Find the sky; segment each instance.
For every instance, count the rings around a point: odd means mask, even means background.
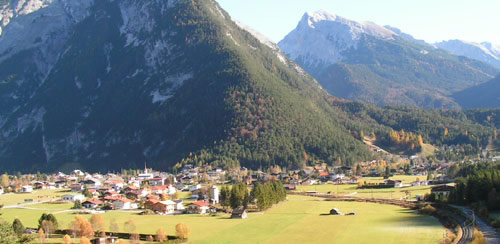
[[[418,39],[422,39],[431,43],[444,40],[458,39],[466,41],[479,42],[485,41],[500,45],[500,0],[216,0],[220,5],[234,18],[260,32],[275,42],[282,40],[289,32],[295,28],[306,11],[313,11],[323,10],[356,21],[372,21],[380,25],[389,25],[396,27]]]

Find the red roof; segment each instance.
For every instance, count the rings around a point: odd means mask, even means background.
[[[90,203],[95,205],[99,205],[102,204],[102,201],[95,199],[97,200],[88,200],[82,203],[82,204],[86,203]]]
[[[202,201],[197,201],[190,204],[195,205],[196,205],[200,207],[207,206],[209,206],[209,203]]]
[[[168,187],[165,185],[161,185],[163,186],[155,186],[150,189],[152,190],[164,190]]]
[[[323,172],[318,175],[321,177],[329,176],[330,175],[326,172]]]

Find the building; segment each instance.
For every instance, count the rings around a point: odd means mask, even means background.
[[[455,186],[445,185],[440,185],[431,188],[431,193],[435,195],[437,200],[443,201],[443,200],[447,199],[447,198],[451,192],[451,191],[455,190]]]
[[[231,219],[247,219],[248,217],[248,215],[246,209],[240,208],[233,210],[231,215]]]
[[[219,189],[215,186],[213,186],[210,190],[210,199],[213,205],[214,204],[218,204],[219,202]]]
[[[175,210],[176,203],[174,201],[168,200],[166,201],[160,201],[155,203],[150,206],[150,209],[156,212],[166,214],[173,214]]]
[[[77,200],[81,202],[85,200],[85,196],[81,194],[74,195],[68,194],[67,195],[63,195],[61,199],[63,201],[68,201],[73,202],[77,201]]]
[[[190,214],[205,214],[209,212],[210,207],[208,203],[201,201],[197,201],[192,203],[187,206],[186,212]]]
[[[32,193],[33,191],[33,187],[30,185],[24,185],[26,186],[22,186],[21,192],[26,193]]]
[[[88,200],[83,202],[82,205],[85,208],[90,209],[94,209],[99,207],[102,203],[102,201],[95,199],[97,200]]]
[[[132,209],[137,209],[137,204],[132,204],[134,203],[130,200],[125,198],[118,198],[120,199],[115,199],[111,204],[113,207],[113,209],[125,209],[123,210]]]

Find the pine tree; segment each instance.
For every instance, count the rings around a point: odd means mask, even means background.
[[[13,221],[12,227],[14,231],[17,236],[17,237],[21,237],[25,232],[25,228],[21,221],[17,218]]]

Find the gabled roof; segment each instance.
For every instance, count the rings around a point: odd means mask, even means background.
[[[200,207],[207,206],[211,205],[210,204],[206,202],[202,201],[198,201],[194,202],[188,205],[196,205]]]

